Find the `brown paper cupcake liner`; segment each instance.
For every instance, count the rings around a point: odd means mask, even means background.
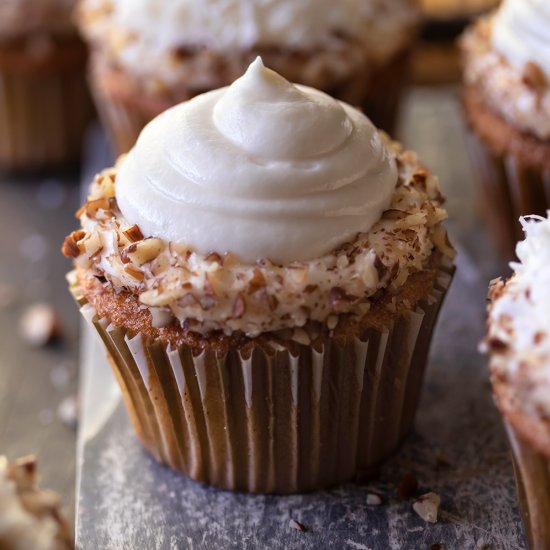
[[[52,59],[51,71],[40,67],[35,71],[23,66],[20,71],[10,63],[0,63],[0,171],[33,171],[75,163],[80,159],[83,136],[86,128],[93,115],[93,108],[87,87],[85,73],[86,56],[84,52],[74,65],[67,67],[65,63],[58,67]]]
[[[410,50],[406,49],[398,54],[386,65],[369,73],[365,71],[331,88],[324,89],[327,93],[353,105],[362,108],[377,127],[393,134],[397,123],[400,102],[409,77],[412,56]],[[164,99],[158,99],[148,102],[146,97],[135,98],[119,93],[114,93],[102,82],[103,76],[101,69],[92,67],[90,78],[90,86],[97,110],[111,142],[117,154],[126,153],[135,143],[143,127],[158,114],[162,106],[167,107],[172,104]],[[100,66],[102,62],[96,62]]]
[[[522,439],[520,435],[510,423],[505,420],[505,425],[512,452],[519,503],[527,540],[531,550],[547,550],[550,546],[550,460]]]
[[[441,269],[435,286],[414,311],[403,315],[384,331],[371,330],[363,340],[351,338],[341,346],[328,337],[320,349],[302,345],[295,356],[282,346],[270,356],[258,345],[248,357],[236,350],[220,355],[206,348],[197,356],[185,345],[175,349],[112,325],[107,319],[98,317],[76,287],[71,290],[81,305],[81,311],[99,334],[105,346],[137,435],[143,445],[155,458],[195,480],[226,489],[259,493],[294,493],[322,488],[352,479],[357,471],[375,466],[395,451],[411,429],[418,400],[431,337],[439,309],[451,280],[454,267],[447,265]]]
[[[550,207],[550,170],[545,171],[525,163],[514,154],[496,154],[473,130],[466,130],[466,144],[472,164],[479,180],[481,200],[484,216],[487,221],[494,242],[504,259],[513,259],[516,243],[524,238],[519,220],[521,216],[534,214],[544,216]]]

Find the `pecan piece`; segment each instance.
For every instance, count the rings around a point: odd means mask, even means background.
[[[82,252],[78,246],[78,242],[82,240],[86,234],[85,230],[79,229],[80,230],[73,231],[70,235],[66,237],[63,243],[61,250],[64,255],[69,258],[77,258]]]

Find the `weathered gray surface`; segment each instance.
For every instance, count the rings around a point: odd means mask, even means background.
[[[473,204],[473,186],[461,140],[460,123],[454,99],[449,91],[419,91],[412,98],[403,132],[403,141],[420,152],[423,159],[441,175],[452,218],[451,227],[460,249],[459,268],[436,335],[415,433],[397,456],[386,465],[372,485],[384,494],[386,503],[378,507],[366,506],[367,489],[353,484],[329,491],[291,497],[253,496],[228,493],[200,486],[155,463],[139,448],[113,386],[100,350],[89,347],[84,364],[87,374],[94,370],[85,388],[93,406],[85,410],[80,452],[81,472],[77,535],[80,549],[113,548],[274,548],[423,549],[439,543],[450,549],[492,548],[505,549],[525,548],[516,504],[512,469],[500,420],[493,406],[484,361],[475,350],[483,332],[485,296],[489,278],[504,271],[492,255]],[[406,471],[416,474],[422,492],[435,491],[443,497],[440,520],[435,526],[424,523],[411,509],[411,502],[398,501],[394,495],[394,485]],[[311,529],[305,534],[288,527],[292,517]],[[437,463],[441,454],[449,463],[448,467]]]
[[[73,214],[79,203],[78,174],[61,177],[17,179],[0,175],[0,454],[5,454],[11,459],[33,452],[38,457],[43,486],[51,488],[61,493],[66,508],[71,516],[74,503],[75,443],[76,432],[62,424],[57,414],[57,409],[61,401],[76,392],[78,336],[78,315],[67,292],[64,275],[70,264],[61,257],[59,250],[63,238],[75,225]],[[64,327],[62,345],[41,349],[32,349],[19,337],[19,318],[26,306],[37,301],[46,302],[56,308]]]

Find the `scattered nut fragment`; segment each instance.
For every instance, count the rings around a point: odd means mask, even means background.
[[[121,232],[127,237],[130,242],[136,242],[141,240],[145,238],[144,237],[141,231],[138,226],[134,224]]]
[[[0,309],[10,308],[14,305],[17,300],[17,293],[16,288],[12,286],[4,283],[0,283]]]
[[[406,500],[412,497],[416,492],[418,488],[418,482],[415,476],[411,473],[406,473],[408,474],[403,475],[397,484],[395,490],[397,496],[403,500]]]
[[[26,456],[10,464],[4,456],[0,456],[0,474],[2,481],[6,480],[10,482],[10,490],[3,496],[3,500],[7,499],[6,504],[10,505],[10,500],[18,504],[19,513],[4,525],[9,528],[3,530],[1,544],[2,548],[37,548],[37,542],[45,542],[46,546],[39,544],[40,548],[49,548],[59,550],[68,550],[74,547],[69,524],[61,513],[60,499],[58,495],[52,491],[40,489],[37,484],[38,480],[38,470],[35,456]],[[43,534],[47,534],[47,539],[42,538]]]
[[[419,497],[412,505],[414,511],[425,521],[431,523],[437,523],[438,512],[441,500],[439,495],[433,492],[429,492]]]
[[[368,493],[367,495],[366,502],[368,506],[378,506],[382,504],[382,501],[381,496],[375,493]]]
[[[70,395],[61,401],[58,406],[57,411],[57,415],[63,424],[72,429],[76,428],[78,420],[78,416],[79,404],[78,399],[76,395]]]
[[[127,256],[138,265],[141,266],[155,259],[164,249],[164,244],[162,240],[157,238],[148,238],[133,244],[127,249]]]
[[[82,252],[77,243],[82,240],[86,234],[85,230],[79,229],[81,230],[73,231],[70,235],[66,237],[63,243],[61,250],[64,256],[71,258],[77,258]]]
[[[143,271],[130,264],[124,267],[124,271],[131,277],[139,281],[143,281],[145,277],[145,275]]]
[[[58,316],[52,307],[45,303],[36,303],[26,309],[20,321],[20,334],[27,344],[33,347],[41,347],[51,343],[61,337],[61,325]]]
[[[537,63],[530,61],[525,64],[523,72],[523,82],[528,86],[538,91],[544,90],[548,85],[547,79],[545,74],[541,67]]]
[[[303,532],[307,532],[309,530],[305,525],[298,521],[294,519],[290,519],[289,523],[289,527],[296,530]]]
[[[430,550],[444,550],[444,546],[441,544],[437,543],[430,545]]]
[[[246,303],[244,297],[241,292],[237,296],[233,305],[232,313],[234,317],[239,318],[243,316],[246,311]]]
[[[98,199],[88,201],[85,206],[86,213],[89,218],[93,218],[97,214],[98,210],[109,210],[111,205],[110,201],[107,197],[103,197]]]

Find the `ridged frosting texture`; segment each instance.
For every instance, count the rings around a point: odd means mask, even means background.
[[[370,121],[357,110],[313,89],[292,84],[267,68],[257,59],[243,76],[231,86],[205,94],[166,111],[145,128],[135,146],[119,168],[116,191],[118,205],[126,220],[139,226],[144,235],[184,244],[199,252],[233,253],[244,261],[252,262],[264,258],[282,264],[320,257],[362,232],[368,231],[388,206],[397,181],[395,161]]]
[[[492,35],[493,47],[504,56],[510,64],[522,71],[527,62],[537,63],[550,80],[550,2],[546,0],[505,0],[495,17]]]
[[[550,219],[537,216],[531,216],[521,220],[526,236],[525,240],[519,243],[516,250],[519,261],[511,264],[514,274],[504,287],[498,289],[499,296],[495,299],[490,310],[489,337],[488,342],[496,351],[493,361],[494,368],[505,376],[515,389],[520,407],[528,412],[550,414]]]

